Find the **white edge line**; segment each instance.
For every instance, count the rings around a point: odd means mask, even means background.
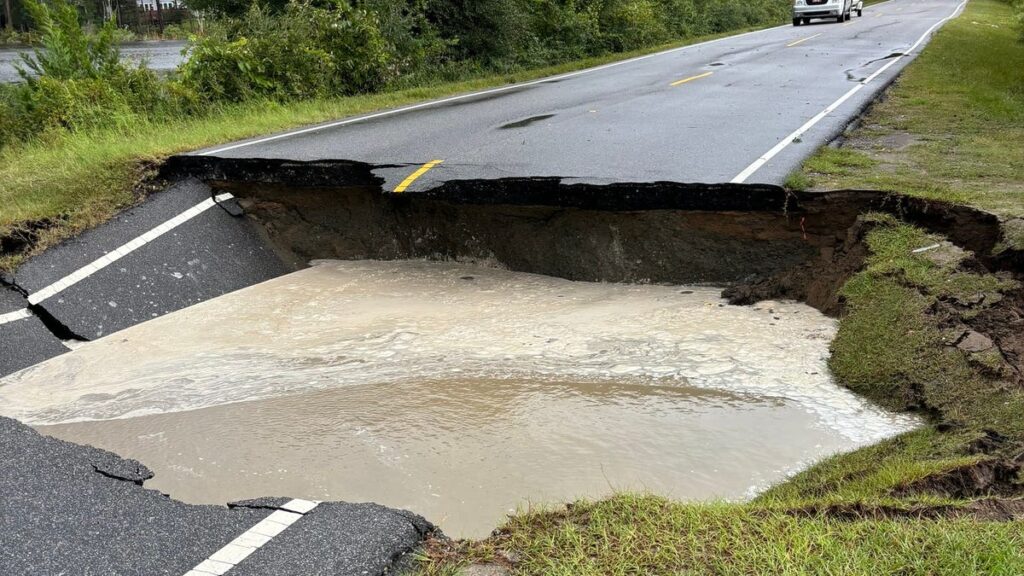
[[[196,154],[198,156],[208,156],[240,148],[351,124],[462,100],[488,95],[554,81],[562,80],[656,57],[705,46],[719,42],[784,28],[790,28],[790,24],[757,30],[683,46],[567,73],[465,94],[420,103],[408,106],[318,125],[254,140],[230,145]]]
[[[205,559],[183,575],[192,576],[213,574],[218,576],[227,573],[242,561],[319,505],[319,502],[299,499],[293,499],[280,507]]]
[[[949,20],[957,16],[968,0],[964,0],[954,9],[953,13],[937,22],[924,33],[911,47],[867,77],[838,99],[816,115],[795,131],[783,139],[765,154],[756,160],[731,180],[731,183],[743,183],[758,170],[795,140],[800,137],[829,114],[862,89],[869,83],[912,52],[939,27]]]
[[[724,41],[780,29],[791,28],[791,24],[785,24],[776,27],[766,28],[683,46],[567,73],[538,79],[450,97],[438,100],[433,100],[404,107],[313,126],[250,141],[246,141],[203,152],[198,152],[196,156],[207,156],[245,147],[332,128],[452,102],[569,78],[591,73],[630,63],[700,47]],[[893,0],[885,0],[871,5],[876,6],[889,3]]]
[[[204,212],[218,203],[234,197],[229,193],[224,193],[212,198],[208,198],[196,205],[149,230],[91,262],[83,266],[43,288],[28,295],[27,299],[30,304],[34,305],[54,296],[147,244]],[[8,315],[2,315],[0,319],[0,324],[6,323],[1,320]]]
[[[0,325],[2,325],[31,317],[32,313],[28,308],[19,310],[3,314],[0,314]]]

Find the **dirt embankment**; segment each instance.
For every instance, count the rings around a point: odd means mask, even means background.
[[[435,258],[484,260],[515,270],[582,280],[665,283],[702,283],[731,286],[726,295],[737,304],[777,297],[800,299],[832,315],[840,312],[837,289],[862,266],[866,252],[860,215],[875,211],[886,212],[949,238],[955,244],[980,256],[981,266],[1008,267],[1020,254],[992,255],[1003,236],[997,216],[965,206],[869,191],[793,192],[771,185],[711,185],[664,182],[597,185],[563,183],[556,178],[451,181],[424,193],[384,194],[372,165],[346,161],[313,162],[177,157],[163,167],[164,178],[197,177],[238,196],[251,217],[262,225],[275,247],[298,267],[313,258]]]

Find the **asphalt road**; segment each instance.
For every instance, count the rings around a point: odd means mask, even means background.
[[[120,50],[123,57],[136,65],[144,62],[148,68],[158,72],[166,72],[176,69],[183,59],[182,53],[187,43],[183,41],[152,41],[150,42],[138,42],[121,45]],[[0,83],[8,83],[21,81],[14,65],[21,62],[21,54],[32,52],[27,48],[8,48],[0,50]]]
[[[250,221],[231,215],[233,200],[213,203],[209,186],[194,180],[185,180],[149,197],[144,204],[126,211],[104,224],[27,261],[8,280],[14,288],[0,288],[0,377],[69,350],[62,341],[88,341],[205,300],[267,280],[290,271],[262,239]],[[148,236],[163,225],[163,233],[129,251],[124,246]],[[176,227],[165,228],[171,218],[182,219]],[[80,278],[71,285],[68,280],[77,273]]]
[[[137,461],[123,459],[111,453],[46,437],[11,419],[0,417],[0,528],[0,574],[7,576],[79,575],[208,576],[229,567],[231,576],[277,576],[296,573],[304,576],[379,575],[397,566],[434,527],[418,516],[372,504],[322,503],[297,507],[289,498],[272,498],[236,503],[232,507],[191,505],[178,502],[142,485],[153,474]]]
[[[426,190],[448,180],[549,176],[594,183],[668,181],[698,183],[731,182],[765,154],[876,71],[891,65],[747,178],[745,182],[779,184],[805,158],[840,132],[911,59],[894,56],[908,52],[928,30],[953,13],[960,0],[896,0],[868,7],[862,16],[844,24],[819,21],[801,27],[785,26],[682,48],[592,70],[415,107],[394,113],[371,115],[289,135],[217,147],[198,152],[212,156],[301,160],[341,159],[399,166],[377,170],[392,190],[417,169],[432,160],[443,160],[412,183],[408,191]]]

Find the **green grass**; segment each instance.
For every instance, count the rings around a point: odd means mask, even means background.
[[[1024,140],[1024,44],[1019,41],[1011,5],[997,0],[971,0],[964,15],[946,24],[887,94],[886,99],[872,107],[860,126],[849,133],[842,147],[820,149],[788,183],[795,188],[850,188],[886,190],[935,199],[967,203],[1007,216],[1024,216],[1024,164],[1021,160],[1021,144]]]
[[[1018,283],[1006,276],[970,273],[959,268],[961,253],[947,246],[921,254],[912,253],[917,248],[932,245],[942,239],[888,217],[877,217],[877,226],[866,237],[871,253],[864,270],[852,277],[841,290],[848,307],[832,345],[830,367],[838,382],[892,410],[924,412],[931,423],[922,429],[870,447],[831,458],[766,493],[761,499],[799,505],[812,501],[890,501],[894,490],[931,475],[989,458],[1015,456],[1024,446],[1024,390],[1007,383],[984,355],[966,353],[950,345],[955,336],[973,317],[1000,302],[1006,293],[1019,289]],[[1002,447],[987,455],[972,454],[969,444],[982,436],[992,430],[1008,438]],[[937,423],[948,429],[940,433]]]
[[[962,271],[956,258],[942,260],[939,250],[915,255],[912,250],[941,240],[915,227],[888,222],[868,234],[867,241],[872,253],[865,270],[854,276],[842,289],[848,308],[832,347],[830,367],[837,378],[849,388],[893,409],[927,408],[936,412],[939,417],[977,431],[987,427],[1024,441],[1024,394],[995,378],[986,377],[970,356],[949,345],[956,331],[978,314],[1001,301],[1003,294],[1018,287],[1016,282],[1006,277]]]
[[[977,522],[972,520],[916,521],[892,520],[840,520],[821,516],[806,518],[758,505],[682,504],[651,496],[621,495],[597,502],[578,502],[570,510],[522,513],[511,519],[500,535],[482,543],[464,545],[447,555],[436,554],[424,565],[423,574],[458,574],[459,567],[469,562],[505,564],[511,555],[515,573],[571,576],[645,574],[734,574],[738,575],[785,574],[873,575],[890,574],[920,575],[1019,574],[1024,570],[1024,527],[1018,523]]]
[[[422,101],[550,76],[675,47],[691,44],[745,31],[746,29],[718,35],[690,39],[647,49],[580,60],[553,66],[500,75],[481,76],[479,71],[466,70],[461,73],[472,77],[461,81],[422,80],[421,86],[383,93],[282,104],[270,102],[258,102],[226,107],[204,117],[165,122],[132,121],[115,130],[52,134],[31,143],[0,150],[0,231],[0,238],[37,221],[50,220],[54,225],[41,233],[36,252],[103,222],[140,199],[143,193],[139,186],[152,171],[151,167],[167,156],[213,145],[301,126],[410,104]],[[0,255],[0,269],[13,270],[27,254]],[[460,72],[446,69],[443,74],[447,77]]]

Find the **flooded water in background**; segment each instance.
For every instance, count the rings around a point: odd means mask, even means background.
[[[746,308],[723,305],[717,289],[583,283],[469,265],[417,262],[328,262],[122,331],[0,381],[0,410],[61,438],[96,445],[142,461],[157,474],[146,484],[185,501],[211,503],[266,495],[376,502],[420,512],[455,536],[483,536],[511,509],[529,502],[551,503],[623,489],[646,490],[681,498],[743,497],[824,455],[848,449],[910,429],[912,422],[869,405],[831,382],[825,363],[835,323],[804,304],[774,302]]]

